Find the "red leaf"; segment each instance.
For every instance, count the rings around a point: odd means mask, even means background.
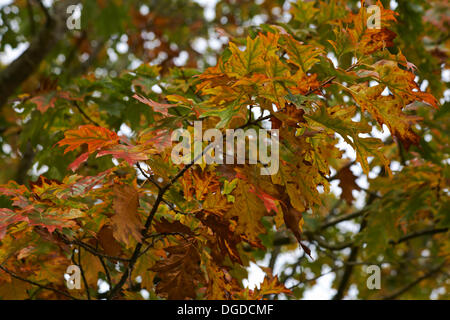
[[[119,159],[123,159],[131,166],[137,163],[135,162],[148,160],[148,156],[140,151],[135,148],[137,147],[131,146],[117,145],[112,149],[99,151],[96,157],[98,158],[99,157],[107,155],[112,155],[114,158]]]
[[[84,125],[77,129],[65,131],[65,138],[57,143],[60,146],[68,145],[67,146],[64,153],[75,150],[76,149],[84,144],[88,144],[88,153],[90,154],[102,148],[109,146],[115,145],[119,143],[119,138],[116,133],[105,128],[92,125]]]
[[[80,101],[83,99],[79,98],[75,98],[70,96],[70,92],[65,91],[62,91],[58,92],[51,92],[47,94],[33,97],[30,101],[32,103],[36,104],[37,108],[41,113],[45,113],[49,108],[54,108],[55,104],[58,99],[69,100],[75,101],[76,100]]]
[[[273,197],[268,194],[263,192],[260,190],[259,189],[257,193],[256,190],[253,186],[250,186],[250,192],[255,193],[257,197],[261,199],[263,202],[266,209],[270,214],[271,210],[275,211],[273,212],[279,213],[278,208],[276,204],[277,199]]]
[[[166,116],[170,116],[168,112],[168,109],[172,107],[174,107],[177,105],[169,104],[164,104],[156,102],[150,99],[148,99],[139,95],[136,94],[132,97],[139,101],[153,108],[154,111],[159,112]]]
[[[0,208],[0,241],[6,234],[6,230],[9,225],[15,223],[22,221],[24,221],[29,222],[29,221],[28,217],[20,215],[9,209],[5,208]]]
[[[78,169],[80,165],[86,161],[87,161],[88,157],[89,157],[89,153],[87,152],[81,155],[73,162],[69,165],[69,169],[70,169],[74,172]]]

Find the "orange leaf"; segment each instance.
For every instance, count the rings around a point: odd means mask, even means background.
[[[137,190],[133,186],[125,184],[115,184],[113,188],[114,197],[113,202],[113,207],[115,214],[111,219],[114,237],[119,241],[123,242],[128,245],[130,244],[129,237],[131,236],[135,239],[140,242],[142,238],[141,230],[143,229],[142,223],[138,215],[139,197]]]
[[[77,129],[65,131],[65,138],[57,143],[60,146],[68,145],[67,146],[64,152],[65,153],[76,149],[84,144],[88,144],[88,153],[90,154],[98,150],[107,146],[115,145],[119,143],[119,138],[116,133],[105,128],[92,125],[83,125]]]

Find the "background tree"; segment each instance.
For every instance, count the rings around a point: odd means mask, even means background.
[[[138,299],[144,297],[178,299],[222,299],[301,298],[322,276],[333,274],[334,299],[343,299],[351,291],[353,297],[369,299],[449,297],[448,98],[449,7],[444,1],[380,1],[382,29],[367,29],[367,4],[356,1],[273,1],[221,0],[205,8],[195,1],[102,1],[58,1],[18,0],[0,7],[0,51],[5,59],[13,48],[24,52],[0,68],[0,183],[0,297],[4,299],[86,299],[105,298]],[[260,165],[174,165],[171,160],[170,132],[182,127],[192,131],[194,121],[203,121],[203,128],[267,128],[280,129],[280,171],[274,176],[259,176]],[[265,266],[266,278],[258,290],[244,289],[247,267],[253,260]],[[67,290],[63,276],[70,264],[80,266],[83,290]],[[66,30],[67,6],[82,3],[81,30]],[[381,266],[381,290],[369,290],[366,284],[368,264]],[[98,290],[99,279],[109,285],[105,293]]]

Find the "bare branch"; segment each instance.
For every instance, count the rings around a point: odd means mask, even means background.
[[[408,240],[419,237],[427,235],[431,235],[439,233],[444,233],[448,231],[448,228],[430,228],[432,229],[427,229],[411,233],[407,235],[402,237],[396,241],[393,240],[389,241],[390,244],[395,245]]]
[[[368,211],[365,210],[361,210],[352,213],[340,216],[334,219],[329,221],[322,224],[319,228],[321,230],[325,229],[340,223],[341,222],[353,219],[363,215]]]
[[[423,275],[404,287],[392,294],[384,297],[381,299],[386,300],[392,300],[397,298],[403,294],[411,289],[422,281],[432,276],[440,271],[444,265],[444,263],[441,263],[441,264],[434,268],[433,268]]]

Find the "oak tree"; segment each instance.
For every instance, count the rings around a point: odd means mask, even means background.
[[[21,54],[0,66],[0,299],[259,299],[302,299],[322,276],[333,274],[334,300],[348,296],[365,299],[424,298],[449,298],[450,215],[448,182],[449,130],[449,7],[445,2],[416,0],[395,2],[342,0],[293,1],[275,0],[221,0],[206,9],[196,1],[143,1],[137,0],[53,1],[50,8],[41,1],[18,0],[0,7],[0,53],[21,50]],[[193,134],[196,121],[205,129],[218,128],[224,136],[227,129],[279,130],[279,170],[270,176],[260,174],[265,163],[206,164],[193,156],[187,164],[173,161],[171,134],[181,128]],[[252,290],[244,285],[250,263],[258,263],[266,275],[262,283]],[[81,290],[69,290],[64,275],[71,264],[81,270]],[[82,4],[80,30],[67,29],[68,6]],[[373,265],[381,267],[381,289],[368,288],[366,267]],[[377,5],[381,28],[370,27],[368,5]],[[106,283],[108,290],[99,290],[99,283]]]

